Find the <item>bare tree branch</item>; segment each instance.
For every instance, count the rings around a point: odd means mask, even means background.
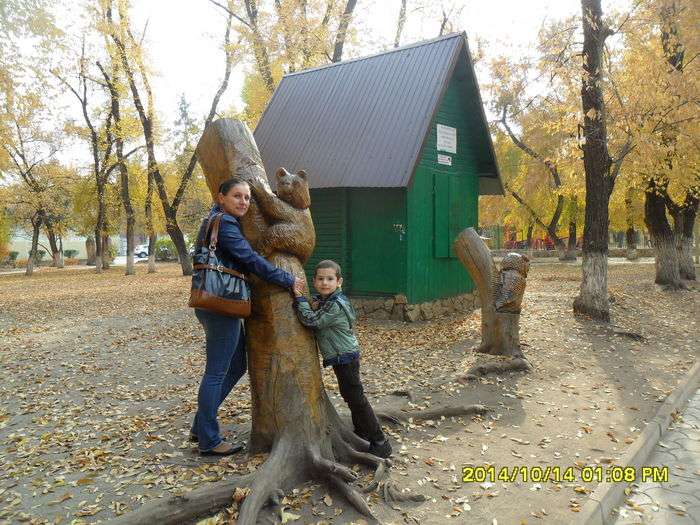
[[[249,22],[240,16],[231,11],[228,7],[223,5],[215,0],[208,0],[213,4],[219,7],[227,12],[231,16],[244,25],[250,29],[252,29],[250,22]]]

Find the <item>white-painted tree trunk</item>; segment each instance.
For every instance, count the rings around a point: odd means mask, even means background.
[[[656,269],[655,283],[676,288],[680,287],[681,281],[678,251],[675,240],[672,236],[657,237],[652,240],[655,250],[655,271]]]
[[[609,311],[609,307],[607,277],[607,255],[595,252],[591,253],[583,252],[582,271],[583,277],[580,289],[579,295],[574,302],[574,312],[580,314],[588,315],[594,318],[609,321],[610,316]]]

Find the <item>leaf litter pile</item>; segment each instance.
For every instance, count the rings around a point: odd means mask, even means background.
[[[535,264],[528,279],[521,321],[521,342],[534,371],[486,377],[464,385],[455,379],[472,365],[493,359],[469,351],[479,342],[480,317],[478,311],[427,322],[359,321],[358,331],[363,350],[362,366],[365,388],[376,410],[422,409],[477,403],[492,409],[484,416],[439,418],[384,425],[394,447],[394,477],[407,490],[428,496],[426,502],[388,506],[374,492],[368,495],[370,506],[383,523],[461,523],[465,521],[496,523],[558,523],[571,521],[598,483],[581,481],[581,467],[615,465],[695,359],[700,345],[698,326],[698,290],[667,293],[653,284],[653,265],[611,265],[609,276],[613,323],[609,326],[571,316],[571,304],[579,285],[580,267],[554,264]],[[0,523],[94,523],[137,509],[143,502],[170,494],[182,494],[211,482],[254,471],[265,457],[201,458],[187,438],[203,363],[203,333],[187,304],[189,281],[174,265],[160,265],[158,273],[124,277],[120,268],[104,272],[43,270],[30,279],[20,275],[0,276]],[[299,523],[362,523],[360,516],[326,487],[310,484],[293,489],[282,498],[278,520]],[[573,467],[576,479],[556,482],[524,479],[461,482],[464,467],[518,467]],[[219,411],[223,430],[235,441],[244,441],[250,426],[250,390],[244,377]],[[234,522],[237,505],[247,495],[243,487],[232,496],[232,506],[201,522],[209,524]],[[347,414],[332,373],[324,370],[324,384],[342,413]],[[369,484],[372,474],[357,466],[359,487]]]

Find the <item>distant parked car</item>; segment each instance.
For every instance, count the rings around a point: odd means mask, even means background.
[[[142,244],[136,246],[134,251],[134,255],[139,258],[144,258],[148,257],[148,244]]]

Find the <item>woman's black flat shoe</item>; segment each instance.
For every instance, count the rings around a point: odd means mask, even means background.
[[[193,443],[198,443],[198,436],[194,434],[191,433],[189,436],[189,441]]]
[[[238,444],[232,444],[228,449],[221,451],[215,451],[214,449],[206,451],[200,451],[201,456],[228,456],[234,454],[243,450],[245,446]]]

